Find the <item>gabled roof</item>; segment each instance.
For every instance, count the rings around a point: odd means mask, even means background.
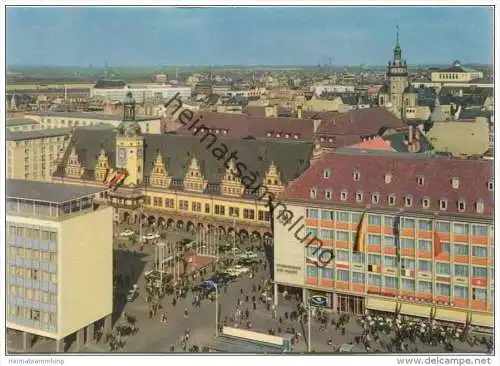
[[[206,146],[213,140],[209,137],[203,142],[199,140],[205,135],[201,133],[196,136],[187,136],[172,134],[144,134],[144,176],[150,176],[155,160],[160,152],[170,175],[175,179],[183,180],[193,156],[199,161],[205,179],[210,183],[219,183],[221,176],[225,173],[224,160],[217,160]],[[212,148],[218,147],[223,143],[228,149],[227,157],[233,151],[237,152],[237,161],[247,165],[247,172],[258,172],[258,183],[263,179],[270,165],[273,161],[280,171],[282,180],[285,183],[296,178],[309,166],[309,162],[312,155],[313,144],[308,142],[265,140],[220,139],[215,142]],[[58,171],[58,175],[62,174],[62,168],[68,160],[71,152],[74,148],[81,164],[89,171],[93,171],[99,154],[103,148],[106,153],[111,166],[115,167],[115,158],[116,130],[96,130],[80,128],[75,130]]]
[[[332,152],[320,157],[301,177],[289,185],[280,197],[282,201],[298,201],[308,205],[320,204],[347,205],[364,210],[370,204],[372,209],[390,209],[395,210],[402,208],[407,211],[433,213],[456,216],[473,215],[479,218],[492,218],[494,210],[493,192],[489,190],[489,183],[493,177],[493,163],[488,160],[468,160],[382,152],[367,152],[359,151],[359,153]],[[484,213],[476,213],[476,205],[479,201],[484,204]],[[440,202],[443,198],[447,200],[447,210],[440,210]],[[395,196],[395,206],[390,206],[388,198],[391,194]],[[430,208],[424,208],[422,204],[424,197],[429,199]],[[371,194],[379,194],[379,204],[372,201]],[[466,203],[463,212],[459,212],[458,201]],[[405,197],[411,196],[412,202],[408,208],[405,204]],[[356,201],[356,192],[364,193],[360,202]],[[310,188],[316,188],[316,198],[311,198]],[[459,180],[458,188],[453,188],[452,182],[454,178]],[[325,190],[331,190],[331,199],[327,200],[325,196]],[[324,178],[324,169],[330,169],[329,179]],[[344,201],[340,194],[347,191],[347,197]],[[359,172],[359,180],[354,179],[354,172]],[[388,184],[385,175],[391,175]],[[420,185],[418,177],[423,177]]]
[[[397,151],[391,147],[391,146],[390,142],[388,142],[382,138],[378,136],[371,139],[366,140],[356,144],[347,146],[349,148],[353,148],[369,150]]]

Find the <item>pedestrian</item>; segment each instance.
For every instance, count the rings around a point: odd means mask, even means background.
[[[188,319],[188,312],[187,308],[185,308],[184,313],[184,318],[187,319]]]
[[[253,310],[256,310],[256,303],[254,300],[253,305]]]

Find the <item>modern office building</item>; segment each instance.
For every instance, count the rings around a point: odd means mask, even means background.
[[[7,168],[6,173],[6,177],[10,179],[44,180],[49,181],[57,166],[58,159],[61,157],[69,141],[69,137],[72,132],[72,128],[57,128],[51,129],[13,132],[7,131],[6,136],[6,148],[7,152],[6,163]]]
[[[138,103],[143,103],[147,101],[158,100],[167,100],[173,97],[179,92],[179,98],[186,99],[191,97],[192,92],[190,87],[163,85],[158,85],[153,84],[140,87],[125,86],[117,88],[107,88],[95,87],[91,88],[91,98],[99,98],[112,101],[123,101],[129,92],[131,92]]]
[[[300,289],[305,299],[315,295],[323,297],[326,307],[363,315],[366,309],[383,312],[397,312],[408,315],[459,323],[469,322],[478,326],[493,327],[494,296],[493,165],[491,160],[469,160],[438,157],[426,157],[400,153],[353,150],[325,154],[297,179],[289,185],[280,197],[282,204],[277,207],[274,214],[275,281],[280,286]]]
[[[6,123],[7,131],[11,132],[30,131],[37,130],[40,128],[40,124],[37,121],[29,119],[10,119],[6,121]]]
[[[47,112],[32,112],[24,116],[39,122],[42,129],[46,129],[72,127],[82,127],[100,124],[109,124],[117,127],[121,122],[121,116],[119,115],[85,112],[62,112],[51,111]],[[156,116],[136,116],[136,120],[140,125],[143,132],[155,134],[162,133],[162,127],[161,118]]]
[[[110,329],[113,291],[112,286],[113,257],[112,244],[112,208],[96,202],[93,197],[104,190],[98,188],[20,180],[7,180],[6,229],[6,260],[7,272],[6,287],[7,309],[7,328],[23,332],[23,350],[29,350],[33,335],[54,339],[56,343],[55,352],[64,352],[65,338],[76,333],[77,346],[94,338],[94,326]]]

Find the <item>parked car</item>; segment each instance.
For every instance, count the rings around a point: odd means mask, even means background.
[[[129,237],[135,234],[135,232],[129,229],[126,230],[120,233],[119,234],[120,237]]]
[[[161,236],[157,233],[150,233],[143,236],[144,241],[145,240],[150,240],[159,239],[160,237]]]
[[[231,275],[237,276],[241,276],[242,275],[250,272],[250,268],[240,265],[236,265],[234,266],[229,268],[226,272]]]
[[[134,285],[134,287],[128,291],[127,296],[127,302],[133,302],[139,295],[139,293],[136,285]]]
[[[251,251],[244,251],[240,256],[241,258],[252,259],[258,259],[259,256],[255,253]]]

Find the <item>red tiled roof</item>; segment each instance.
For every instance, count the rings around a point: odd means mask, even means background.
[[[383,107],[374,107],[376,108],[371,108],[351,110],[344,114],[326,123],[322,123],[317,133],[319,135],[324,135],[328,136],[333,135],[355,135],[359,136],[366,135],[378,135],[383,127],[384,128],[403,129],[407,127],[405,123]]]
[[[215,112],[202,112],[198,115],[192,118],[193,121],[201,115],[203,116],[197,126],[205,125],[209,130],[219,130],[221,137],[228,138],[244,138],[250,136],[257,138],[273,138],[286,139],[288,134],[288,139],[313,141],[313,121],[308,119],[301,119],[285,117],[254,117],[243,114],[217,113]],[[194,132],[188,129],[188,126],[181,126],[176,132],[182,135],[190,135]],[[222,131],[228,131],[224,135]],[[298,135],[297,139],[293,135]],[[270,132],[271,136],[267,136]]]
[[[493,163],[487,160],[470,160],[417,156],[409,154],[392,154],[361,152],[357,153],[339,152],[330,152],[320,158],[296,180],[288,186],[279,199],[283,200],[300,201],[310,205],[315,203],[348,205],[364,209],[369,203],[372,208],[403,208],[408,211],[412,211],[432,213],[436,212],[456,216],[470,214],[485,217],[493,217],[494,201],[493,192],[488,189],[493,175]],[[484,204],[484,212],[481,214],[476,212],[476,203],[481,200]],[[411,207],[405,207],[405,198],[408,194],[413,198]],[[447,210],[440,210],[440,202],[443,198],[447,200]],[[371,202],[373,193],[379,193],[379,203]],[[362,202],[356,202],[356,192],[363,192]],[[394,207],[389,204],[389,195],[394,195],[396,200]],[[465,209],[460,213],[458,206],[459,201],[465,202]],[[423,208],[423,198],[429,198],[429,208]],[[316,188],[316,199],[311,198],[310,188]],[[458,178],[459,186],[455,189],[452,184],[453,178]],[[327,200],[325,196],[325,190],[331,190],[331,199]],[[341,199],[341,191],[348,192],[346,200]],[[325,168],[330,170],[329,178],[324,178]],[[359,172],[359,181],[354,180],[354,172]],[[390,175],[390,182],[386,184],[386,175]],[[423,181],[419,184],[419,177],[423,177]]]
[[[378,136],[371,139],[369,139],[356,144],[347,146],[347,147],[352,148],[364,149],[373,150],[392,151],[395,152],[396,150],[391,147],[390,141],[387,141],[382,138]]]

